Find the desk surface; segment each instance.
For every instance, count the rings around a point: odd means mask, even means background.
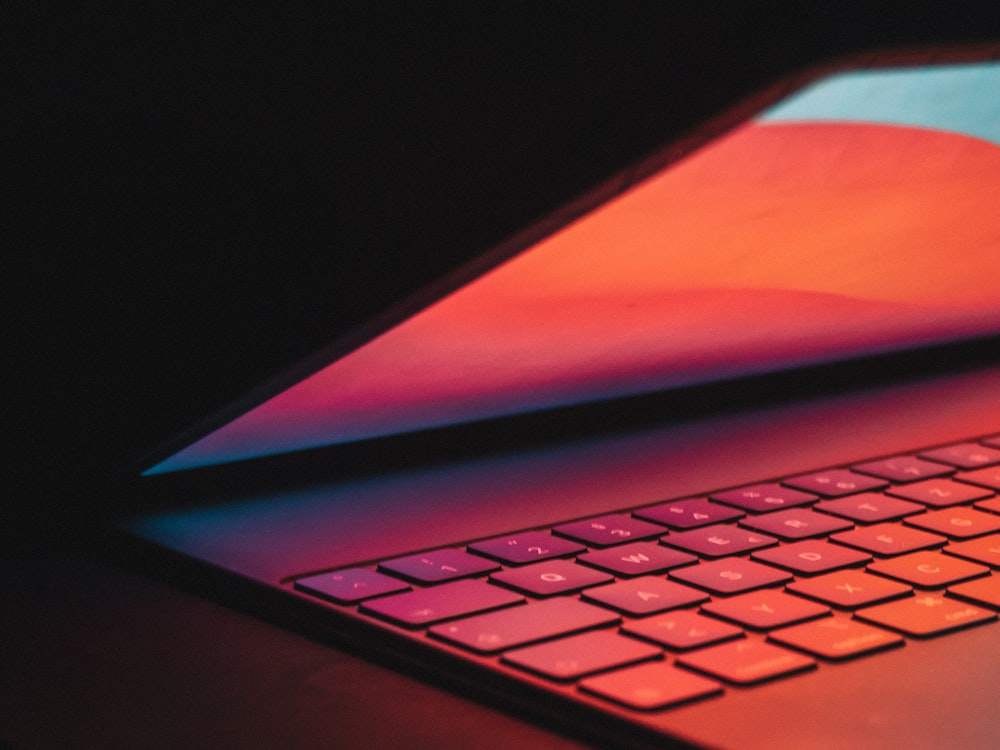
[[[0,694],[0,741],[19,748],[148,748],[360,747],[507,748],[565,750],[584,746],[422,682],[226,608],[103,563],[74,558],[10,561],[0,572],[0,667],[5,685]]]
[[[492,747],[572,747],[559,737],[438,689],[142,577],[67,554],[59,541],[47,560],[32,551],[53,526],[68,528],[71,547],[81,525],[108,509],[92,477],[114,468],[446,270],[763,84],[810,62],[864,48],[978,40],[998,28],[996,2],[910,5],[895,14],[876,6],[788,4],[601,5],[571,13],[561,4],[503,4],[482,19],[482,5],[369,4],[315,18],[296,7],[132,6],[96,13],[88,5],[26,6],[4,25],[15,95],[8,98],[4,131],[13,174],[3,205],[13,227],[4,279],[19,292],[4,353],[15,386],[5,404],[4,428],[20,440],[20,454],[6,454],[0,552],[23,546],[26,555],[0,563],[0,742],[19,747]]]

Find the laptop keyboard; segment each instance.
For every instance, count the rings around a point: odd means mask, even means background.
[[[819,664],[846,662],[918,640],[997,620],[1000,593],[1000,435],[897,456],[851,464],[520,532],[297,579],[293,587],[373,626],[405,633],[430,645],[507,672],[636,711],[654,711],[812,670]]]

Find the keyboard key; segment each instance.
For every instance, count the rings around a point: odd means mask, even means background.
[[[678,656],[677,663],[729,682],[742,685],[748,685],[804,671],[815,667],[816,663],[812,658],[765,642],[741,639]]]
[[[947,541],[946,537],[894,524],[879,524],[872,526],[860,527],[853,530],[832,535],[830,540],[870,552],[876,555],[889,556],[941,546]]]
[[[690,530],[673,532],[661,539],[663,544],[688,551],[704,557],[714,558],[741,554],[777,544],[778,540],[769,536],[730,525],[715,525]]]
[[[994,497],[992,498],[975,503],[975,507],[982,510],[995,514],[1000,514],[1000,497]]]
[[[410,590],[410,586],[394,578],[363,568],[352,568],[306,577],[296,581],[294,587],[309,594],[341,604],[353,604],[377,596]]]
[[[945,553],[988,565],[994,568],[1000,568],[1000,533],[977,538],[966,541],[948,544],[943,550]]]
[[[847,569],[807,579],[799,579],[788,585],[786,590],[841,608],[852,609],[881,602],[910,594],[913,590],[910,586],[878,576],[853,569]]]
[[[517,565],[544,560],[574,555],[587,550],[583,545],[544,532],[536,531],[528,531],[469,544],[467,549],[510,565]]]
[[[576,599],[559,597],[528,603],[524,605],[435,625],[428,632],[432,636],[479,653],[489,654],[549,639],[616,624],[620,617],[606,609],[582,602]]]
[[[864,609],[855,613],[855,617],[873,623],[894,629],[909,635],[919,637],[927,637],[995,620],[998,616],[995,612],[963,602],[931,594],[922,594],[917,596]]]
[[[867,567],[869,571],[890,577],[921,588],[940,588],[989,573],[989,568],[933,551],[923,551],[874,562]]]
[[[676,668],[664,662],[654,662],[585,679],[580,684],[581,689],[616,703],[638,710],[648,710],[661,709],[722,693],[722,688],[718,683],[687,671]]]
[[[734,594],[783,583],[791,580],[792,576],[787,572],[742,558],[730,558],[701,563],[697,565],[680,568],[670,572],[669,578],[683,581],[717,594]]]
[[[991,440],[969,441],[912,455],[904,454],[678,500],[663,501],[635,511],[609,513],[544,529],[522,531],[383,561],[377,566],[350,568],[302,577],[293,583],[296,590],[357,612],[384,630],[401,630],[456,659],[462,651],[539,687],[543,682],[591,706],[603,701],[650,713],[724,693],[740,695],[752,686],[817,668],[840,669],[832,664],[903,646],[909,638],[926,638],[1000,619],[1000,434]]]
[[[1000,467],[991,467],[959,473],[954,478],[958,481],[973,484],[991,489],[995,491],[1000,491]]]
[[[447,548],[394,559],[379,564],[379,569],[418,583],[434,583],[480,575],[500,568],[496,563],[460,550]]]
[[[947,479],[932,479],[891,489],[887,494],[933,507],[942,508],[983,499],[992,496],[992,492],[983,488],[957,482]]]
[[[647,576],[589,589],[583,593],[582,598],[634,616],[642,616],[699,603],[705,601],[709,598],[703,591],[657,577]]]
[[[635,511],[633,515],[640,518],[667,526],[672,529],[688,529],[718,523],[722,523],[740,518],[745,514],[738,509],[712,502],[705,498],[693,498],[669,502]]]
[[[440,585],[387,596],[365,602],[359,607],[362,612],[384,618],[407,627],[420,627],[444,620],[505,607],[523,602],[524,597],[478,580],[460,580]]]
[[[654,538],[661,535],[666,531],[665,527],[621,514],[612,514],[557,526],[552,530],[558,534],[592,546],[603,547],[622,544],[633,541]]]
[[[976,469],[1000,464],[1000,449],[990,447],[974,442],[966,442],[918,453],[919,457],[964,469]]]
[[[609,574],[577,564],[571,560],[555,559],[520,567],[506,569],[491,575],[490,580],[504,585],[522,592],[539,596],[549,596],[579,591],[587,587],[607,583],[615,579]]]
[[[697,614],[689,610],[678,610],[629,622],[622,626],[622,631],[675,650],[689,650],[743,636],[744,631],[737,626],[709,617]]]
[[[856,566],[871,560],[871,555],[865,552],[819,540],[808,540],[784,545],[755,552],[751,555],[752,559],[787,569],[801,575],[814,575],[847,567]]]
[[[994,515],[966,507],[960,507],[929,512],[914,516],[906,520],[906,524],[939,533],[955,539],[966,539],[994,532],[1000,531],[1000,516]]]
[[[878,478],[861,474],[845,469],[832,469],[824,471],[806,474],[783,480],[783,485],[818,495],[825,498],[835,498],[865,492],[882,489],[888,486],[888,482]]]
[[[621,576],[629,577],[667,571],[672,568],[690,564],[698,561],[695,556],[650,542],[638,542],[631,544],[594,551],[578,556],[578,562],[605,570]]]
[[[992,575],[948,587],[948,594],[973,601],[995,609],[1000,609],[1000,576]]]
[[[907,455],[894,457],[852,466],[852,470],[871,475],[894,482],[907,483],[935,477],[947,476],[953,473],[954,469],[948,466]]]
[[[801,624],[775,631],[769,634],[769,640],[798,649],[819,657],[834,660],[842,660],[905,644],[904,638],[898,634],[851,619],[836,617],[830,617]]]
[[[815,494],[804,492],[774,483],[764,483],[721,492],[711,495],[711,499],[746,510],[754,512],[766,512],[810,504],[818,499]]]
[[[827,535],[834,532],[850,529],[854,526],[850,521],[826,514],[817,513],[811,510],[797,508],[763,515],[748,517],[741,522],[742,526],[770,534],[785,540],[796,540]]]
[[[873,493],[864,493],[846,498],[818,502],[815,506],[815,510],[849,519],[856,522],[868,524],[895,520],[926,511],[925,505]]]
[[[663,657],[659,648],[619,635],[611,630],[589,632],[507,652],[502,656],[502,661],[558,681],[569,681],[591,674]]]
[[[760,630],[768,630],[789,625],[830,614],[829,608],[812,601],[771,589],[764,589],[736,596],[714,600],[702,606],[702,611],[737,623],[745,627]]]

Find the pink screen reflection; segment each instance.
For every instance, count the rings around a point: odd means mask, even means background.
[[[529,249],[471,284],[178,453],[150,471],[166,471],[627,394],[1000,330],[1000,147],[962,134],[893,125],[828,123],[751,123]]]

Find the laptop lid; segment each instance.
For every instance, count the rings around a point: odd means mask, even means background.
[[[996,364],[978,367],[1000,330],[1000,300],[994,288],[1000,227],[993,217],[1000,181],[997,101],[998,63],[968,60],[940,65],[921,64],[859,70],[837,69],[779,89],[753,115],[725,118],[681,151],[668,149],[459,274],[429,296],[350,338],[153,457],[143,467],[149,484],[165,480],[189,491],[218,469],[253,481],[213,484],[211,502],[144,516],[127,524],[130,533],[216,569],[229,571],[311,614],[316,629],[402,659],[454,685],[489,690],[497,671],[469,675],[456,660],[427,653],[421,632],[354,632],[319,601],[294,592],[303,577],[510,532],[737,484],[996,430],[1000,399]],[[995,645],[995,632],[983,627],[961,635],[958,649],[944,639],[811,678],[727,691],[723,710],[709,702],[637,717],[605,704],[600,720],[563,700],[572,689],[544,687],[533,677],[499,691],[508,705],[609,743],[680,737],[697,746],[743,747],[808,746],[940,746],[955,739],[974,747],[995,736],[987,716],[1000,672],[982,655]],[[513,450],[388,470],[351,446],[395,445],[397,431],[421,441],[465,423],[492,445],[496,426],[512,410],[532,422],[531,415],[574,416],[563,439],[527,449],[533,435],[521,428]],[[624,403],[658,404],[650,426],[576,434],[578,408]],[[341,452],[364,458],[348,481],[321,481],[324,460]],[[303,455],[296,481],[267,482],[269,460]],[[958,664],[948,692],[943,701],[925,664]],[[912,690],[871,705],[852,688],[866,683],[884,697],[900,679]],[[463,452],[448,439],[437,458],[454,459]],[[947,703],[946,717],[928,710]]]
[[[994,215],[1000,194],[1000,100],[990,94],[1000,81],[1000,64],[972,61],[828,73],[785,96],[773,90],[749,119],[723,118],[691,143],[675,146],[617,177],[561,215],[525,233],[425,295],[420,310],[411,305],[344,342],[260,395],[217,418],[184,444],[165,450],[143,467],[148,476],[650,393],[674,390],[989,336],[1000,331],[1000,290],[990,281],[998,271],[1000,231]]]

